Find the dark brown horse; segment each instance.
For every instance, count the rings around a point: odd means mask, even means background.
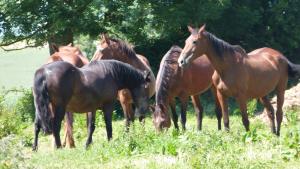
[[[35,72],[33,89],[34,95],[34,101],[36,109],[35,128],[35,137],[33,147],[34,151],[37,149],[38,139],[38,135],[41,128],[48,134],[52,133],[55,140],[55,144],[57,148],[61,148],[61,143],[59,134],[61,123],[66,111],[75,112],[92,112],[102,108],[106,127],[108,141],[112,138],[112,114],[114,102],[117,96],[118,91],[125,88],[129,89],[136,104],[136,114],[141,114],[143,115],[148,108],[148,94],[144,91],[149,82],[149,71],[146,75],[140,72],[128,64],[117,61],[109,60],[105,61],[94,61],[82,68],[78,68],[67,62],[54,62],[43,66]],[[88,134],[87,145],[91,144],[93,131],[90,129]]]
[[[288,77],[292,77],[300,75],[300,66],[289,62],[287,58],[284,55],[277,51],[269,48],[264,48],[258,49],[248,54],[240,47],[232,45],[218,38],[205,30],[205,25],[198,30],[188,27],[191,34],[187,40],[184,48],[178,61],[181,67],[185,67],[195,59],[205,53],[216,71],[213,76],[213,82],[217,89],[218,98],[221,106],[225,128],[229,130],[229,123],[227,97],[234,97],[238,103],[242,114],[242,120],[246,130],[249,131],[249,122],[247,112],[247,99],[258,98],[266,108],[271,124],[271,131],[280,136],[280,127],[282,120],[282,107],[284,100],[284,95],[288,79]],[[276,114],[277,126],[277,130],[275,129],[274,114],[274,110],[267,97],[268,94],[275,89],[277,96],[277,110]]]
[[[161,130],[163,128],[170,128],[170,118],[168,113],[169,105],[172,113],[172,117],[174,124],[175,128],[178,129],[178,123],[177,125],[178,118],[175,107],[175,97],[178,97],[181,103],[181,121],[183,130],[185,130],[186,118],[186,111],[187,107],[188,97],[191,96],[193,105],[196,112],[197,118],[197,129],[202,130],[202,125],[203,109],[199,99],[199,95],[204,92],[211,87],[212,81],[212,77],[214,69],[205,55],[191,63],[191,66],[187,68],[183,71],[178,65],[177,61],[182,50],[179,46],[173,46],[165,55],[161,61],[156,83],[156,102],[154,110],[153,119],[154,124],[157,130]],[[216,100],[216,112],[218,120],[218,129],[221,130],[221,121],[222,115],[219,106],[218,102]],[[212,93],[216,94],[215,89]]]
[[[70,63],[75,66],[80,68],[81,67],[89,63],[89,60],[82,54],[81,50],[77,47],[72,46],[71,42],[70,44],[66,46],[62,46],[58,47],[54,44],[51,45],[52,49],[56,52],[54,53],[48,58],[47,63],[50,63],[56,61],[65,61]],[[63,142],[63,145],[71,148],[75,147],[75,144],[73,136],[73,114],[70,112],[66,112],[65,121],[65,126],[64,124],[65,130]],[[91,112],[87,113],[87,119],[90,119],[94,117],[95,112]],[[91,125],[94,126],[94,122],[92,121],[87,121],[87,125]]]
[[[148,88],[146,89],[148,94],[149,98],[153,96],[155,92],[155,77],[151,69],[151,67],[146,57],[141,55],[137,55],[131,46],[127,43],[121,40],[117,39],[109,38],[107,34],[102,34],[100,42],[97,46],[97,50],[93,56],[92,60],[101,60],[112,59],[127,63],[138,69],[138,70],[150,72],[150,82]],[[124,112],[126,128],[128,129],[130,122],[134,122],[134,113],[132,108],[133,100],[130,91],[127,89],[123,89],[118,92],[118,99],[120,102]],[[143,119],[141,117],[140,121]]]

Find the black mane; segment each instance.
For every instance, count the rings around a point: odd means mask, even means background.
[[[216,36],[209,32],[205,32],[206,35],[208,39],[211,43],[218,56],[223,57],[225,53],[227,53],[232,54],[236,52],[245,53],[245,50],[241,47],[237,45],[232,45],[225,41],[216,37]]]
[[[98,61],[93,61],[88,65],[89,69],[97,69],[101,64],[101,69],[104,69],[105,72],[107,72],[112,75],[113,78],[122,86],[122,85],[127,87],[130,89],[134,88],[138,86],[143,83],[144,83],[144,77],[142,72],[136,69],[130,65],[126,63],[121,62],[116,60],[100,60]]]

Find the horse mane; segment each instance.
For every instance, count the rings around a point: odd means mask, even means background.
[[[141,84],[141,83],[145,82],[143,73],[130,65],[126,63],[121,62],[116,60],[99,60],[97,61],[92,61],[84,68],[87,68],[93,70],[97,69],[100,66],[106,72],[107,72],[112,75],[112,76],[119,84],[124,85],[130,89],[134,88]]]
[[[178,58],[180,53],[181,53],[182,49],[178,46],[173,45],[169,50],[164,56],[161,62],[159,72],[157,78],[156,87],[157,91],[156,96],[156,100],[157,104],[163,104],[163,102],[167,101],[165,100],[168,96],[168,91],[170,87],[170,85],[169,81],[171,78],[171,77],[175,72],[176,71],[172,69],[171,64],[178,64],[177,61]],[[175,53],[179,53],[178,54],[177,58],[174,59],[174,55]]]
[[[242,53],[244,57],[246,53],[245,51],[241,46],[237,45],[232,45],[225,41],[216,37],[216,36],[209,32],[205,32],[205,33],[207,36],[207,37],[211,43],[218,56],[223,57],[225,53],[232,54],[236,52],[241,53]]]
[[[119,39],[114,38],[110,38],[108,39],[116,43],[118,45],[116,45],[118,49],[119,49],[123,52],[130,58],[137,58],[136,54],[134,50],[131,46],[131,45],[124,41]]]

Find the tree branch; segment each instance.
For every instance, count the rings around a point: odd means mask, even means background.
[[[28,39],[32,37],[42,30],[49,25],[47,24],[42,27],[38,29],[34,32],[31,34],[27,36],[20,37],[13,41],[12,42],[0,43],[0,47],[7,46],[11,45],[18,42]]]
[[[28,45],[20,48],[6,49],[2,46],[0,46],[1,49],[7,52],[10,51],[23,50],[21,49],[32,48],[40,46],[38,45]]]

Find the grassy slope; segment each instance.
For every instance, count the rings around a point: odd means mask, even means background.
[[[0,50],[0,76],[1,78],[0,83],[0,87],[10,88],[13,87],[29,87],[31,86],[34,73],[35,70],[43,64],[45,63],[47,57],[49,56],[48,49],[44,48],[39,49],[37,48],[31,48],[29,49],[23,49],[25,50],[7,52]]]
[[[113,133],[114,139],[108,143],[106,140],[106,134],[104,124],[102,118],[97,118],[97,126],[94,135],[94,142],[88,150],[84,149],[86,134],[83,116],[76,116],[75,133],[77,148],[73,149],[66,148],[54,151],[51,147],[51,136],[41,136],[39,148],[38,152],[32,153],[29,146],[24,146],[24,144],[32,139],[32,128],[30,127],[24,130],[24,136],[18,136],[12,140],[10,151],[18,151],[19,157],[9,157],[17,155],[8,155],[7,160],[1,163],[9,166],[18,165],[17,167],[34,168],[287,168],[299,168],[300,164],[300,159],[293,156],[294,151],[288,148],[291,143],[297,144],[297,140],[293,140],[292,135],[300,132],[300,127],[299,120],[297,125],[283,125],[282,130],[282,136],[279,138],[271,134],[267,125],[256,119],[251,119],[251,132],[247,134],[244,130],[240,117],[236,116],[231,116],[231,131],[228,133],[224,131],[217,131],[216,126],[216,118],[211,119],[207,117],[204,120],[204,126],[201,132],[195,130],[195,117],[190,115],[187,124],[187,131],[183,133],[179,133],[173,129],[161,134],[157,134],[154,129],[150,118],[147,118],[145,128],[136,123],[129,133],[125,133],[123,129],[124,124],[123,121],[113,121]]]

